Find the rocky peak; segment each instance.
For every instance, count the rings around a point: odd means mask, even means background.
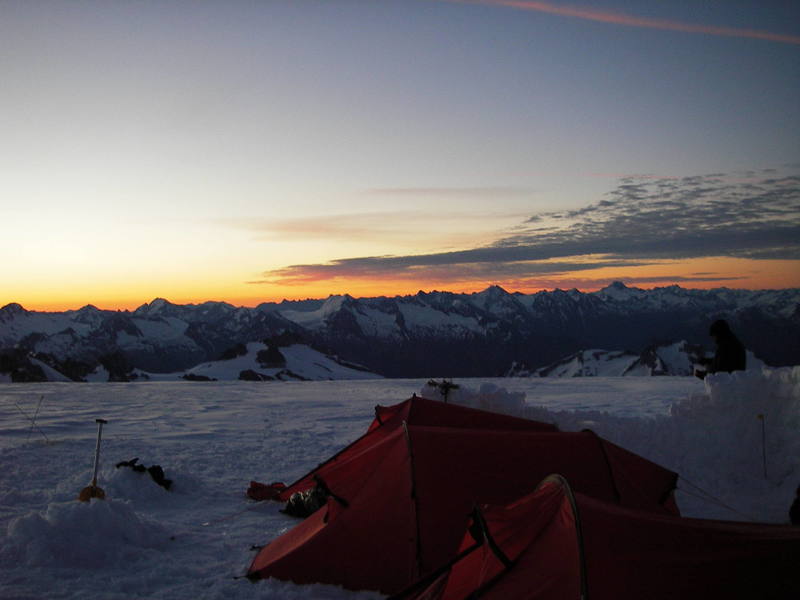
[[[498,285],[492,285],[479,293],[493,298],[504,297],[510,295],[505,289]]]
[[[19,304],[17,303],[9,303],[0,309],[0,323],[8,323],[19,317],[28,315],[28,311]]]
[[[616,281],[597,292],[595,294],[604,300],[617,301],[623,302],[638,298],[648,293],[638,288],[629,287],[620,281]]]
[[[138,317],[152,317],[165,316],[172,309],[177,307],[164,298],[157,298],[148,303],[145,304],[136,309],[133,314]]]
[[[21,304],[15,303],[10,303],[0,308],[0,315],[2,315],[13,318],[14,316],[23,315],[29,312],[20,305]]]

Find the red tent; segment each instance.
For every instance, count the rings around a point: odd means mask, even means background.
[[[468,413],[475,420],[465,420],[467,409],[442,403],[428,405],[412,399],[407,406],[391,407],[378,415],[379,424],[335,457],[287,489],[287,493],[312,487],[314,474],[333,492],[326,505],[294,528],[264,547],[251,564],[248,575],[253,578],[272,577],[303,583],[322,582],[342,585],[351,589],[373,589],[392,594],[451,559],[457,550],[470,512],[475,503],[505,504],[530,492],[532,483],[555,471],[565,473],[582,492],[615,504],[664,513],[677,512],[671,499],[677,475],[606,441],[590,432],[572,433],[539,430],[542,424],[521,424],[520,420],[475,410]],[[437,415],[435,426],[413,414],[416,405],[425,406],[424,415]],[[401,420],[406,407],[412,412],[405,415],[411,422]],[[399,425],[390,426],[394,419],[400,419]],[[451,428],[448,412],[454,416]]]
[[[800,528],[784,526],[692,519],[633,510],[573,492],[561,476],[550,476],[533,493],[506,505],[476,509],[456,560],[394,598],[397,600],[463,600],[467,598],[487,600],[578,600],[675,599],[688,600],[773,598],[778,599],[800,598]]]
[[[282,489],[276,499],[286,502],[293,493],[309,489],[315,485],[315,477],[320,477],[328,483],[331,472],[381,441],[405,423],[410,426],[445,426],[449,428],[468,429],[483,429],[499,431],[559,431],[555,425],[501,414],[488,412],[467,407],[421,398],[414,395],[409,400],[387,407],[375,406],[375,417],[365,434],[338,453],[287,487]]]

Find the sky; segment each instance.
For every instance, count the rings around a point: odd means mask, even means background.
[[[160,296],[177,303],[224,301],[239,305],[349,293],[354,296],[412,294],[420,290],[478,291],[492,285],[527,293],[553,288],[595,290],[617,280],[642,288],[678,284],[686,288],[800,288],[800,3],[790,1],[612,0],[580,1],[444,0],[15,1],[0,0],[0,306],[15,301],[32,310],[65,310],[93,304],[103,309],[131,309]]]

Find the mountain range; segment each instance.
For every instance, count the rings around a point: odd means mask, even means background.
[[[408,296],[361,298],[334,295],[326,299],[264,303],[253,308],[237,307],[223,302],[177,305],[158,298],[132,311],[109,311],[90,306],[63,312],[32,312],[13,302],[0,309],[0,373],[16,373],[20,381],[41,362],[74,380],[85,380],[102,365],[111,380],[129,380],[139,372],[160,373],[187,372],[198,365],[220,359],[235,348],[255,342],[277,349],[299,344],[338,361],[388,377],[457,377],[505,375],[515,365],[518,373],[535,371],[589,348],[606,348],[639,356],[650,347],[665,346],[681,341],[707,351],[714,350],[707,329],[714,320],[724,317],[749,350],[767,364],[777,366],[800,364],[800,289],[750,291],[729,289],[697,290],[673,286],[646,290],[615,283],[597,292],[553,290],[532,294],[510,293],[495,285],[477,293],[423,292]]]
[[[599,349],[581,350],[543,367],[538,368],[532,371],[523,365],[514,364],[506,376],[512,377],[591,377],[596,376],[607,377],[630,376],[693,376],[696,369],[704,369],[701,359],[712,357],[701,347],[683,341],[649,346],[638,354],[618,350],[612,351]],[[762,368],[765,364],[748,350],[746,361],[748,370]]]

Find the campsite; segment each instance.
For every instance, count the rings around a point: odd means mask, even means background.
[[[0,514],[4,534],[0,546],[0,586],[4,598],[81,598],[101,587],[105,598],[300,598],[339,599],[388,597],[377,591],[352,591],[335,584],[299,584],[270,577],[253,583],[244,577],[261,548],[307,522],[280,513],[283,503],[248,499],[246,492],[250,481],[293,483],[364,435],[376,417],[375,406],[391,407],[425,391],[426,380],[257,383],[7,384],[0,389],[3,463]],[[766,377],[757,372],[714,376],[704,382],[688,377],[460,380],[463,391],[474,390],[473,403],[550,425],[579,438],[584,429],[679,476],[675,499],[683,517],[785,524],[800,471],[797,432],[800,415],[797,369],[776,369]],[[107,499],[81,503],[74,498],[91,481],[97,417],[106,418],[98,479]],[[174,484],[169,492],[132,469],[116,469],[114,464],[134,458],[144,465],[160,464]],[[460,547],[467,531],[461,529],[454,543]],[[496,465],[500,474],[512,467],[509,462]],[[379,513],[380,506],[372,506],[365,516]],[[762,445],[762,423],[768,436]]]
[[[0,157],[0,600],[800,600],[800,1],[535,0],[3,0],[0,4]]]

